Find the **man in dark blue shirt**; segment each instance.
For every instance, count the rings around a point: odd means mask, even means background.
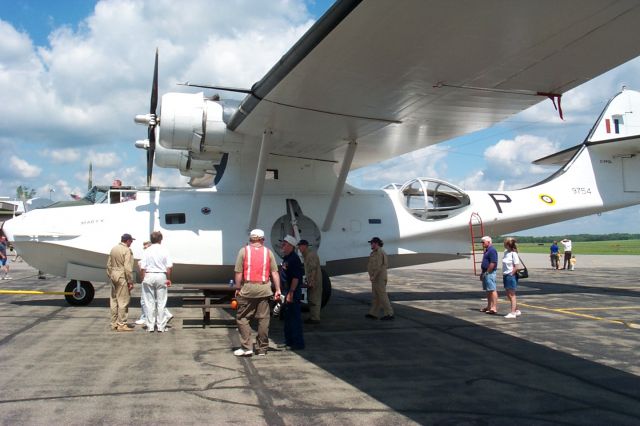
[[[487,306],[481,309],[481,312],[484,312],[488,314],[497,314],[497,301],[498,299],[496,283],[496,270],[498,262],[498,257],[496,249],[492,245],[492,239],[488,235],[481,238],[484,251],[481,267],[482,272],[480,278],[482,282],[483,288],[487,293]]]
[[[302,350],[305,346],[303,334],[301,311],[301,303],[302,291],[301,286],[304,273],[304,268],[300,259],[295,250],[298,241],[291,235],[287,235],[282,242],[282,250],[284,255],[280,271],[280,279],[283,292],[286,296],[283,310],[285,342],[284,344],[287,349],[298,350]]]
[[[559,248],[556,241],[553,241],[553,243],[550,247],[550,252],[551,268],[554,269],[559,269]]]

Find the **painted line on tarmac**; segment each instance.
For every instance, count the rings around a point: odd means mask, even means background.
[[[640,305],[636,306],[630,306],[612,307],[608,307],[588,308],[584,307],[566,308],[561,308],[563,309],[573,311],[589,311],[608,310],[606,311],[615,310],[625,310],[640,309]]]
[[[25,290],[0,290],[0,294],[9,295],[74,295],[74,292],[54,291],[47,291]]]
[[[611,323],[623,325],[629,328],[636,329],[640,329],[640,324],[635,324],[635,323],[617,319],[612,319],[600,317],[593,315],[584,314],[574,311],[579,309],[589,310],[593,310],[597,309],[602,310],[612,310],[616,308],[548,308],[543,306],[521,303],[517,304],[521,306],[552,312],[579,317],[582,318]],[[617,309],[629,309],[631,308],[636,309],[639,307],[635,306],[633,307],[620,307]]]

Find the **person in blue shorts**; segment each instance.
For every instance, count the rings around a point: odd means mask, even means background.
[[[493,247],[491,237],[487,236],[483,236],[481,240],[484,251],[481,267],[482,272],[480,278],[483,288],[486,292],[487,296],[487,306],[479,311],[489,314],[497,314],[497,301],[498,299],[496,283],[496,269],[498,261],[498,256],[495,247]]]
[[[7,252],[8,243],[5,236],[0,236],[0,267],[2,274],[2,279],[11,279],[8,275],[9,270]]]
[[[508,299],[510,302],[510,312],[504,317],[511,319],[516,318],[522,314],[517,308],[516,293],[518,279],[516,265],[520,264],[520,260],[518,256],[517,249],[516,239],[509,237],[504,240],[504,246],[505,250],[503,256],[502,266],[503,278],[503,283]]]

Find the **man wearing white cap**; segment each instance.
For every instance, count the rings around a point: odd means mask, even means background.
[[[264,246],[264,232],[260,229],[255,229],[250,232],[249,238],[250,242],[238,252],[235,268],[236,297],[238,304],[236,318],[242,346],[234,351],[234,356],[250,356],[254,354],[251,338],[251,330],[250,321],[255,318],[258,322],[258,334],[256,340],[256,355],[266,355],[268,348],[268,336],[270,320],[270,310],[269,301],[273,293],[269,276],[272,280],[275,288],[275,298],[280,299],[280,283],[276,261],[272,251]]]
[[[301,301],[302,295],[301,286],[304,273],[304,268],[300,259],[295,250],[298,242],[295,237],[288,235],[282,240],[282,250],[284,254],[280,271],[280,280],[286,295],[284,307],[283,307],[285,347],[292,350],[302,350],[305,346],[303,335],[301,312]]]

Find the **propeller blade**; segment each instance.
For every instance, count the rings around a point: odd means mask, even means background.
[[[147,150],[147,186],[151,186],[152,175],[154,156],[156,143],[155,132],[155,126],[149,126],[148,132],[149,146]]]
[[[155,60],[153,79],[151,96],[150,109],[150,113],[155,115],[156,114],[158,99],[158,49],[156,49]]]
[[[151,186],[152,175],[152,171],[153,167],[152,166],[154,158],[154,152],[148,149],[147,154],[147,186]]]

